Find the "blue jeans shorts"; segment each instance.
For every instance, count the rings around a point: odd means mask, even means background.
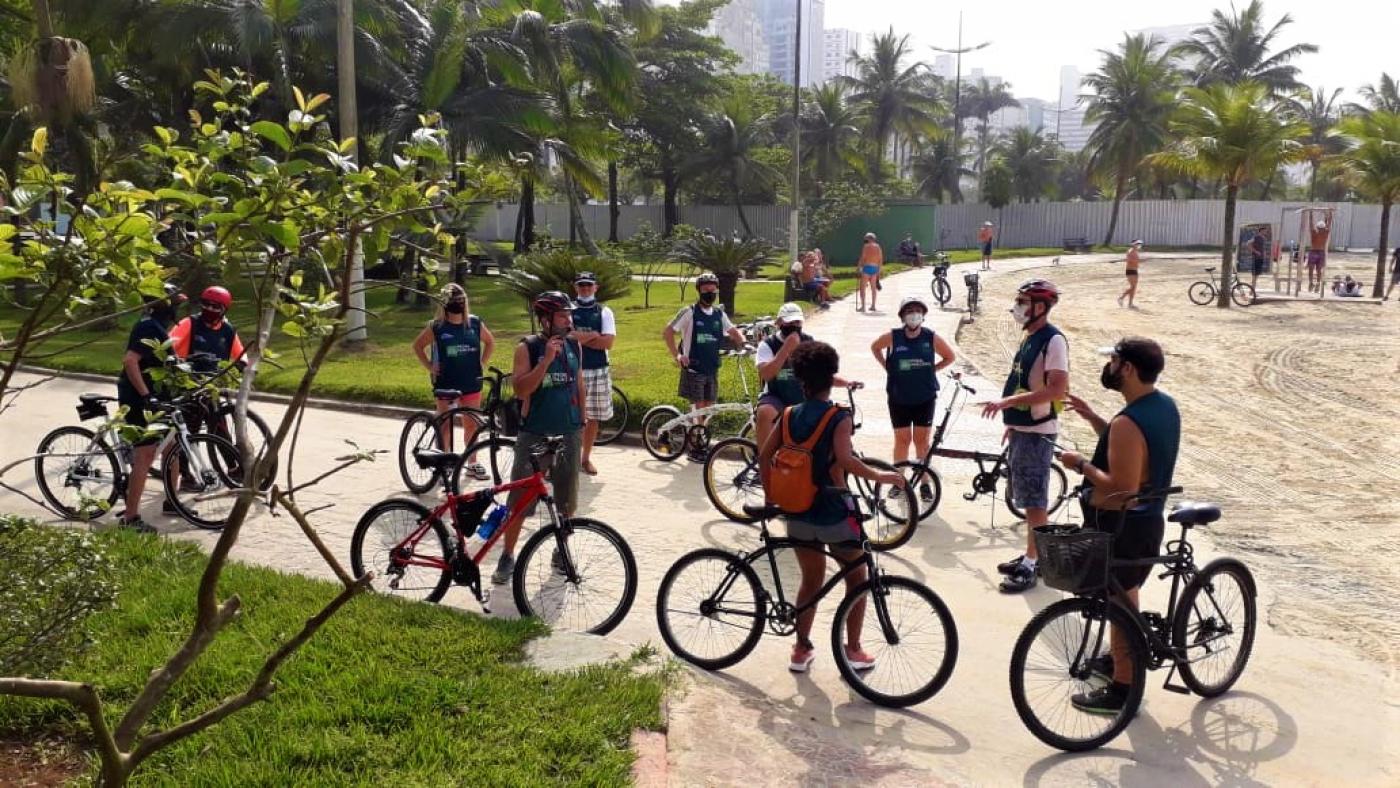
[[[1044,509],[1048,507],[1048,486],[1055,434],[1023,432],[1011,430],[1009,440],[1008,461],[1010,481],[1010,492],[1014,503],[1023,510],[1031,508]]]

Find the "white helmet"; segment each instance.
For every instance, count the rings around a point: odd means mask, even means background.
[[[1317,221],[1315,228],[1319,230],[1326,229],[1326,221]]]
[[[923,313],[927,314],[929,310],[927,304],[923,298],[919,296],[908,296],[901,300],[897,314],[902,317],[908,307],[917,306]]]
[[[776,317],[777,322],[782,323],[798,322],[804,320],[805,314],[801,306],[795,303],[790,302],[782,305],[778,311]]]

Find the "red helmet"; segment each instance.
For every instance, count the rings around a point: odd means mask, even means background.
[[[546,291],[536,296],[532,302],[532,308],[536,315],[548,317],[560,312],[569,311],[575,307],[572,301],[567,295],[559,291]]]
[[[1057,303],[1061,293],[1056,286],[1048,280],[1040,279],[1032,279],[1023,283],[1018,287],[1017,294],[1026,296],[1033,302],[1037,301],[1053,305]]]
[[[230,308],[233,300],[229,291],[225,288],[221,286],[210,286],[203,291],[200,297],[201,302],[213,303],[222,306],[226,311]]]

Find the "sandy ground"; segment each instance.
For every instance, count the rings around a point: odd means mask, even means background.
[[[1400,308],[1396,304],[1276,303],[1227,310],[1194,306],[1186,297],[1188,285],[1219,259],[1152,261],[1150,254],[1143,266],[1137,309],[1121,309],[1114,302],[1124,285],[1121,263],[1108,263],[1037,269],[1066,292],[1052,320],[1071,337],[1072,388],[1103,413],[1111,413],[1121,401],[1096,383],[1102,360],[1093,351],[1131,333],[1156,338],[1169,354],[1161,386],[1177,400],[1183,415],[1183,444],[1176,478],[1190,497],[1220,502],[1227,514],[1210,535],[1222,549],[1240,553],[1263,578],[1269,623],[1280,631],[1340,641],[1395,670],[1400,639],[1400,608],[1392,594],[1400,579],[1400,527],[1395,491],[1400,478],[1400,406],[1394,394],[1400,347]],[[959,340],[969,359],[991,378],[1003,373],[1021,334],[1004,309],[1021,277],[995,277],[987,283],[985,316],[961,329]],[[1368,283],[1374,274],[1374,257],[1334,254],[1328,272],[1349,273]],[[1095,439],[1083,421],[1071,415],[1063,421],[1077,445],[1091,451]],[[1260,277],[1260,292],[1272,292],[1272,277]]]

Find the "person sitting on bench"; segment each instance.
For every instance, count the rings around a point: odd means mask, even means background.
[[[801,282],[804,290],[810,294],[815,302],[823,309],[829,308],[829,304],[832,299],[828,290],[828,286],[831,280],[824,276],[816,254],[810,251],[802,255],[801,261],[802,265]]]
[[[906,233],[904,238],[897,247],[897,253],[899,262],[906,263],[911,263],[917,266],[922,266],[922,260],[920,248],[918,243],[912,239],[912,233]]]

